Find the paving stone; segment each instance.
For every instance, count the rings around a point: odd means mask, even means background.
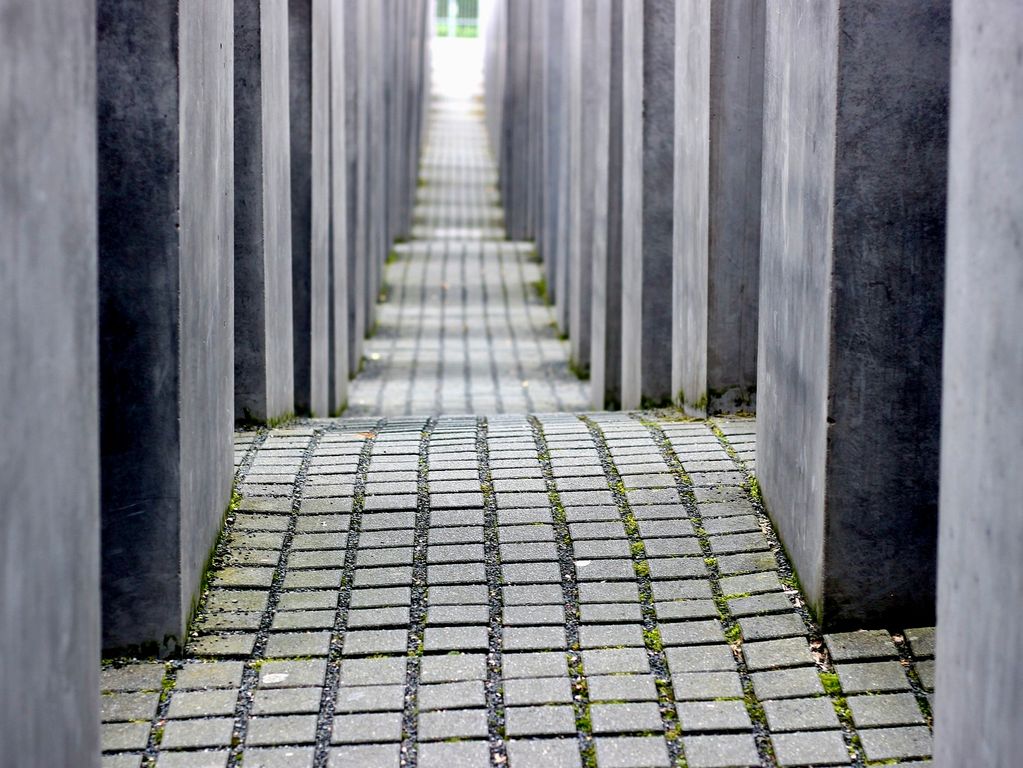
[[[718,619],[709,619],[658,624],[662,643],[666,646],[712,644],[724,642],[725,637],[723,627]]]
[[[566,648],[567,644],[564,627],[541,626],[539,627],[509,627],[504,630],[502,640],[504,651],[535,650],[553,650]]]
[[[426,652],[448,651],[457,650],[462,651],[487,650],[489,646],[487,626],[458,626],[456,627],[427,627],[425,631],[424,644]]]
[[[465,682],[420,685],[419,689],[417,703],[420,712],[445,709],[485,708],[486,702],[482,681],[469,681]]]
[[[101,696],[101,718],[103,722],[123,722],[135,720],[151,720],[155,715],[161,694],[154,692],[131,692],[129,693],[114,693]]]
[[[463,563],[455,565],[430,565],[427,569],[427,580],[430,585],[457,585],[469,583],[485,583],[487,579],[483,563]],[[522,566],[504,566],[502,570],[506,571],[510,568],[516,568]]]
[[[246,768],[312,768],[314,763],[314,750],[310,747],[293,747],[261,748],[249,748],[244,751],[244,764]]]
[[[488,601],[487,586],[483,584],[456,585],[430,586],[428,593],[429,606],[452,605],[467,605],[471,604],[486,605]],[[505,603],[509,604],[506,596]]]
[[[275,613],[271,626],[273,631],[324,629],[329,629],[333,627],[335,620],[335,611],[328,610],[320,611],[285,611]]]
[[[544,704],[572,703],[572,695],[570,682],[567,677],[554,677],[535,678],[507,679],[503,681],[504,701],[506,707]]]
[[[318,687],[309,688],[271,689],[255,691],[252,708],[252,715],[299,714],[317,713],[321,707],[322,689]]]
[[[583,583],[578,585],[579,599],[580,603],[613,603],[632,602],[638,604],[639,598],[638,585],[634,582],[618,582],[605,584],[593,584]]]
[[[427,618],[427,626],[441,626],[475,624],[486,624],[489,620],[489,605],[441,605],[429,607]]]
[[[816,668],[803,667],[799,668],[776,670],[752,673],[751,678],[757,698],[761,700],[787,698],[794,698],[818,695],[823,695],[825,691]]]
[[[441,656],[424,656],[421,661],[421,683],[443,683],[486,679],[486,656],[478,654],[450,654]],[[504,660],[506,677],[508,676],[507,666],[510,656],[506,656]],[[564,672],[567,676],[567,664]],[[530,656],[533,654],[524,654]]]
[[[677,712],[683,733],[717,732],[726,731],[748,731],[752,729],[752,723],[743,701],[720,701],[681,702],[677,704]]]
[[[712,700],[732,698],[741,698],[743,694],[741,683],[737,672],[721,672],[694,672],[672,673],[672,683],[677,701],[689,701]]]
[[[573,709],[569,706],[510,706],[505,709],[506,725],[506,731],[509,737],[524,736],[567,735],[576,734],[576,725]]]
[[[478,709],[449,709],[437,711],[420,712],[418,722],[418,738],[422,741],[435,741],[451,739],[485,738],[488,732],[486,710],[481,708]],[[509,710],[505,710],[507,719]]]
[[[636,578],[633,561],[629,560],[608,559],[600,560],[575,560],[577,581],[630,581]]]
[[[381,548],[360,549],[357,555],[357,564],[358,568],[373,567],[408,566],[412,564],[413,556],[412,547],[389,547]]]
[[[815,730],[840,728],[840,724],[831,699],[826,697],[815,697],[765,701],[761,702],[767,719],[769,729],[774,732]]]
[[[398,607],[382,608],[351,609],[348,614],[348,629],[384,628],[389,627],[407,627],[410,620],[410,609],[406,607]]]
[[[593,734],[645,733],[661,731],[663,726],[658,705],[653,702],[632,702],[630,703],[603,703],[592,704],[590,708]]]
[[[709,600],[713,597],[709,582],[699,580],[685,579],[683,580],[673,580],[655,581],[651,585],[655,601],[679,600],[683,599],[687,600],[703,598]]]
[[[380,587],[382,588],[354,589],[352,592],[350,605],[351,609],[368,608],[377,608],[393,606],[407,606],[411,604],[411,587]],[[334,598],[335,606],[337,601],[335,593]]]
[[[506,679],[523,678],[534,678],[568,676],[567,660],[563,652],[529,652],[527,653],[506,653],[502,659],[502,667],[503,675]]]
[[[890,694],[859,696],[849,696],[847,701],[855,726],[859,728],[882,726],[917,725],[926,723],[914,694],[906,693],[904,694]]]
[[[557,605],[542,605],[540,606],[506,606],[503,611],[503,619],[505,626],[565,625],[565,614],[563,606]]]
[[[861,630],[859,631],[825,635],[824,639],[833,663],[863,660],[896,658],[898,654],[897,650],[888,632],[883,630]]]
[[[216,689],[214,690],[188,691],[175,691],[171,698],[167,716],[173,719],[218,716],[233,716],[238,702],[238,691],[234,689]]]
[[[264,688],[309,687],[323,686],[326,670],[326,660],[296,660],[294,661],[266,661],[259,667],[259,687]]]
[[[320,656],[326,656],[329,650],[330,632],[276,632],[270,634],[266,648],[266,656],[272,658]]]
[[[508,565],[503,565],[501,571],[504,584],[560,584],[562,576],[558,563],[542,563],[520,563]],[[485,580],[481,569],[481,581]]]
[[[100,738],[103,751],[144,750],[147,745],[151,726],[147,723],[105,723],[101,725]]]
[[[804,637],[808,631],[799,614],[793,612],[785,614],[774,614],[763,616],[751,616],[740,619],[739,623],[744,640],[751,641],[774,639],[789,637]]]
[[[780,613],[792,613],[793,605],[783,593],[772,592],[763,594],[729,600],[728,605],[730,613],[737,618],[761,614]]]
[[[914,664],[921,683],[925,690],[930,692],[934,692],[936,667],[934,660],[928,661],[920,661]]]
[[[473,768],[487,765],[490,758],[488,743],[481,741],[464,741],[452,743],[427,743],[420,745],[418,753],[418,765],[422,768]]]
[[[312,743],[316,740],[317,715],[289,715],[285,716],[259,716],[249,719],[246,735],[246,743],[255,746],[275,746],[287,744],[297,744]]]
[[[328,768],[399,768],[400,762],[400,744],[381,744],[350,746],[331,749],[329,753]]]
[[[190,638],[186,647],[186,652],[192,656],[203,657],[222,657],[245,656],[251,655],[255,642],[255,634],[212,634],[206,636]]]
[[[835,664],[835,670],[839,677],[842,689],[847,694],[871,692],[895,692],[905,690],[910,690],[910,685],[902,665],[896,661],[884,661],[848,664]]]
[[[230,746],[233,729],[233,718],[216,718],[198,720],[171,720],[165,726],[161,745],[162,749],[215,747]]]
[[[669,648],[665,650],[665,656],[673,675],[686,672],[706,672],[735,670],[736,662],[730,646],[723,642],[712,645],[697,645]]]
[[[101,768],[141,768],[142,754],[128,754],[122,753],[118,754],[103,755],[101,758]]]
[[[751,672],[760,670],[813,665],[815,661],[809,647],[808,641],[803,637],[793,637],[780,639],[744,643],[742,649],[748,668]]]
[[[334,718],[331,740],[333,744],[346,744],[379,743],[400,740],[402,731],[402,716],[400,712],[388,713],[370,713],[348,714],[339,715]]]
[[[744,766],[758,766],[760,761],[752,735],[742,734],[726,735],[683,736],[683,747],[689,768],[736,768]]]
[[[657,692],[653,676],[648,674],[616,674],[603,676],[599,675],[587,677],[589,694],[591,702],[610,701],[653,701],[657,699]]]
[[[186,662],[182,668],[178,670],[175,680],[175,690],[180,690],[210,688],[227,688],[240,686],[243,672],[243,663],[233,661],[217,661],[215,662]]]
[[[205,750],[203,751],[175,752],[163,752],[158,756],[156,764],[157,768],[225,768],[229,753],[224,750]]]
[[[574,739],[528,739],[518,740],[514,739],[507,742],[507,751],[511,768],[529,768],[543,766],[543,768],[581,768],[581,760],[578,745]]]
[[[408,631],[404,629],[378,629],[376,630],[367,630],[349,631],[345,636],[342,652],[346,656],[363,656],[385,654],[398,654],[406,652],[408,640]]]
[[[905,759],[931,756],[933,747],[931,734],[927,727],[920,726],[915,727],[862,729],[858,731],[868,761],[879,761]]]
[[[819,766],[846,765],[852,761],[841,733],[837,730],[803,733],[773,734],[771,738],[779,766]]]
[[[905,629],[904,636],[913,656],[919,658],[929,658],[934,656],[935,646],[935,627]]]
[[[161,690],[163,678],[166,670],[165,664],[159,663],[143,663],[130,664],[120,667],[109,667],[102,669],[100,675],[101,689],[106,692],[128,692],[153,690],[157,691]]]
[[[667,768],[671,765],[665,740],[658,736],[623,736],[619,737],[599,737],[595,739],[595,745],[598,765],[602,768]]]
[[[587,675],[596,675],[618,673],[645,673],[650,671],[649,662],[646,650],[639,648],[625,648],[623,649],[606,649],[586,650],[582,651],[583,667]]]
[[[699,542],[694,538],[664,537],[666,538],[654,538],[644,541],[645,550],[648,558],[655,558],[684,556],[697,556],[702,554]]]
[[[641,626],[633,624],[587,625],[579,626],[580,646],[584,648],[644,647],[644,641]]]

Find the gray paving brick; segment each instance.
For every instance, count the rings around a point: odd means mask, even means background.
[[[476,768],[487,765],[489,761],[489,747],[485,741],[464,741],[452,743],[427,743],[420,746],[418,763],[421,768]]]
[[[287,744],[304,744],[313,743],[316,737],[317,715],[307,715],[261,716],[254,717],[249,720],[246,736],[246,744],[257,746],[275,746]]]
[[[328,763],[329,768],[398,768],[400,764],[400,744],[381,744],[350,746],[331,749],[329,754]]]
[[[658,736],[620,736],[618,737],[600,737],[595,740],[598,765],[602,768],[667,768],[671,765],[665,740]]]
[[[510,768],[530,768],[534,766],[542,766],[546,768],[581,768],[581,759],[578,747],[575,739],[510,739],[507,746]]]
[[[823,695],[825,691],[816,668],[802,667],[798,668],[776,670],[752,673],[751,678],[754,688],[755,695],[761,700],[783,698],[793,698],[818,695]]]
[[[505,711],[506,721],[506,731],[509,737],[530,736],[567,735],[576,734],[576,724],[572,707],[555,705],[553,706],[508,706]]]
[[[252,715],[301,714],[317,713],[320,709],[322,694],[322,688],[301,688],[257,690],[253,696]]]
[[[233,718],[215,718],[196,720],[171,720],[165,726],[161,745],[162,749],[221,747],[230,745],[233,728]]]
[[[826,697],[815,697],[765,701],[761,702],[765,713],[770,730],[775,732],[832,729],[840,728],[840,724],[831,699]]]
[[[835,664],[835,670],[839,677],[842,689],[847,694],[871,692],[896,692],[910,689],[909,681],[901,664],[896,661],[884,661],[846,664]]]
[[[729,700],[727,701],[703,701],[681,702],[677,704],[677,712],[683,733],[719,732],[726,731],[751,731],[752,723],[743,701]]]
[[[455,654],[451,655],[436,656],[428,655],[423,657],[421,663],[421,683],[437,683],[454,682],[470,680],[483,680],[486,676],[486,657],[478,654]],[[504,660],[506,667],[506,677],[507,671],[508,656]]]
[[[488,732],[487,728],[486,709],[450,709],[435,711],[420,712],[418,723],[418,738],[423,741],[437,741],[450,739],[485,738]]]
[[[297,768],[312,768],[314,761],[314,751],[312,747],[287,746],[289,747],[265,748],[249,748],[244,751],[244,765],[248,768]]]
[[[663,726],[658,705],[653,702],[631,702],[629,703],[597,703],[591,705],[590,710],[593,734],[648,733],[662,730]]]
[[[847,701],[855,726],[861,728],[882,726],[923,725],[925,720],[914,695],[906,693],[904,694],[890,694],[859,696],[849,696]]]
[[[399,741],[401,737],[402,725],[401,713],[367,713],[338,715],[334,719],[331,740],[333,744],[348,744],[394,742]]]
[[[821,731],[819,732],[775,734],[771,737],[777,759],[780,766],[821,766],[844,765],[851,763],[851,758],[841,733],[837,731]]]
[[[888,632],[883,630],[861,630],[859,631],[824,635],[825,642],[832,660],[836,663],[840,662],[881,659],[888,659],[897,657],[897,650]]]
[[[858,731],[868,761],[878,761],[904,759],[931,756],[933,747],[931,733],[926,727],[920,726],[911,727],[864,729]]]
[[[238,691],[234,689],[216,689],[214,690],[188,691],[176,691],[171,698],[167,716],[172,719],[219,716],[233,716],[238,702]]]
[[[482,681],[468,681],[464,682],[420,685],[417,702],[420,712],[445,709],[485,708],[486,703]]]
[[[382,685],[355,686],[347,685],[340,686],[337,693],[335,711],[340,714],[374,712],[399,711],[403,709],[405,689],[403,685]]]
[[[745,766],[756,766],[760,764],[760,759],[751,735],[741,734],[689,736],[683,737],[683,746],[689,768],[735,768]]]

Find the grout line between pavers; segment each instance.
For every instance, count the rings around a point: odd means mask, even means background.
[[[425,421],[421,429],[418,459],[417,488],[417,508],[415,518],[410,614],[407,649],[404,711],[402,719],[402,741],[400,751],[400,768],[415,768],[418,764],[418,698],[421,675],[421,664],[427,615],[428,587],[427,551],[430,522],[429,467],[429,445],[432,434],[438,422],[437,418],[431,417]]]
[[[583,768],[595,768],[597,764],[595,746],[592,729],[588,683],[583,667],[579,634],[580,612],[578,583],[570,532],[560,495],[557,489],[543,426],[535,414],[527,417],[530,424],[551,508],[556,546],[561,574],[561,583],[565,612],[565,627],[567,646],[566,654],[573,695],[573,707],[577,731],[577,739]]]
[[[777,563],[777,571],[784,588],[784,593],[801,619],[806,630],[809,644],[826,694],[830,699],[838,717],[853,768],[859,768],[866,764],[865,753],[846,701],[846,696],[841,690],[837,674],[823,639],[823,633],[809,610],[790,561],[777,535],[758,494],[753,492],[755,476],[740,458],[722,430],[712,422],[707,422],[708,427],[734,463],[748,478],[743,488],[745,495],[751,503],[760,528],[768,542]]]
[[[753,726],[753,736],[763,766],[774,768],[777,764],[763,708],[754,691],[751,674],[746,664],[742,649],[743,642],[738,622],[731,613],[720,584],[721,575],[716,559],[710,547],[709,536],[706,532],[691,481],[681,461],[658,422],[649,419],[640,414],[630,414],[646,427],[667,465],[674,476],[682,504],[695,530],[708,572],[712,595],[726,638],[731,646],[744,697],[744,703]]]
[[[243,671],[234,717],[232,743],[227,762],[228,768],[235,768],[241,765],[249,720],[259,673],[258,662],[264,655],[273,618],[287,569],[286,565],[297,525],[305,480],[312,456],[324,430],[316,427],[303,453],[302,460],[294,482],[292,494],[292,508],[268,594],[267,604],[262,614],[251,654],[244,662]]]
[[[360,452],[355,474],[352,509],[349,515],[349,526],[345,546],[345,554],[339,588],[320,706],[317,719],[313,766],[322,768],[327,764],[340,677],[340,667],[347,630],[353,584],[354,580],[368,472],[377,435],[386,424],[386,419],[379,419],[365,434],[365,441]]]
[[[654,604],[651,578],[644,540],[640,535],[638,522],[630,506],[618,468],[611,455],[605,434],[599,424],[588,416],[579,416],[580,420],[586,425],[597,452],[629,542],[632,564],[639,590],[644,644],[650,665],[655,677],[660,715],[672,765],[686,766],[678,715],[676,711],[671,675],[662,643]]]
[[[167,722],[171,696],[175,684],[179,666],[174,662],[165,664],[165,670],[161,682],[161,690],[157,708],[152,720],[146,747],[142,753],[141,768],[155,768],[164,728]]]
[[[503,633],[503,602],[501,565],[499,545],[499,520],[492,478],[489,466],[488,421],[482,417],[477,420],[477,450],[479,477],[484,506],[484,558],[488,592],[488,633],[487,678],[485,685],[489,744],[492,765],[504,765],[507,761],[505,722],[505,708],[503,692],[503,659],[502,655]]]

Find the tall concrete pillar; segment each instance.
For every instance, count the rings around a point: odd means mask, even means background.
[[[949,0],[881,0],[869,4],[788,0],[769,4],[766,34],[758,382],[758,475],[765,502],[803,584],[810,606],[826,628],[919,625],[933,620],[938,488],[938,439],[944,270],[949,46]]]
[[[294,413],[291,197],[289,112],[289,25],[287,4],[252,0],[236,0],[234,11],[234,68],[235,250],[234,279],[235,333],[235,412],[238,419],[267,423],[282,419]]]
[[[1017,606],[1023,605],[1023,526],[1018,493],[1019,459],[1023,449],[1023,349],[1018,336],[1023,323],[1023,242],[1019,236],[1023,212],[1020,181],[1023,176],[1023,58],[1023,8],[1011,0],[955,0],[953,9],[947,273],[941,455],[940,528],[938,562],[937,671],[935,714],[935,764],[940,768],[974,765],[1009,768],[1020,763],[1019,715],[1023,708],[1023,620]]]
[[[328,404],[331,415],[339,415],[347,405],[349,374],[348,246],[347,219],[348,200],[346,114],[345,26],[348,22],[346,10],[343,5],[335,2],[330,5],[330,92],[329,96],[330,206],[330,248],[328,268],[329,282]]]
[[[675,147],[672,394],[676,404],[693,416],[752,409],[756,386],[757,296],[760,250],[761,167],[763,120],[763,67],[765,16],[765,0],[683,0],[676,5]]]
[[[382,265],[387,253],[386,210],[387,201],[386,168],[385,95],[386,80],[384,76],[386,32],[385,27],[391,20],[384,18],[383,6],[375,0],[371,0],[366,6],[367,33],[364,60],[368,76],[366,105],[368,121],[368,196],[367,200],[368,232],[366,319],[367,333],[372,333],[375,327],[376,307],[381,285]]]
[[[596,0],[594,27],[593,88],[596,101],[593,113],[593,201],[591,353],[590,360],[591,406],[599,410],[620,405],[622,288],[621,235],[622,188],[621,184],[622,148],[622,0]]]
[[[0,362],[0,400],[7,434],[0,450],[0,543],[0,740],[3,765],[75,765],[100,767],[99,661],[100,657],[98,392],[97,308],[95,3],[67,3],[62,0],[0,0],[0,168]]]
[[[674,118],[674,43],[675,25],[673,0],[623,0],[623,79],[622,112],[623,150],[622,173],[623,204],[622,219],[622,408],[633,409],[645,403],[659,404],[671,400],[672,231]]]
[[[555,321],[562,335],[571,333],[570,319],[571,261],[570,249],[571,237],[571,213],[570,200],[572,143],[576,138],[571,131],[569,102],[572,62],[570,41],[572,34],[571,26],[573,3],[569,2],[553,2],[561,16],[560,37],[557,48],[562,74],[562,106],[558,119],[558,145],[559,153],[554,184],[557,210],[556,214],[557,226],[555,249],[557,254],[554,285],[555,307]]]
[[[289,0],[290,36],[289,40],[290,86],[293,316],[295,407],[298,413],[319,416],[327,415],[328,297],[329,283],[327,269],[329,226],[329,0]]]
[[[570,261],[569,300],[570,360],[579,372],[589,371],[590,355],[593,261],[592,250],[594,219],[594,116],[597,106],[597,92],[594,74],[597,52],[594,45],[596,5],[585,0],[569,0],[567,4],[568,17],[566,27],[569,32],[570,80],[568,98],[569,121],[571,134],[569,203],[570,219],[569,257]]]
[[[543,201],[540,252],[544,265],[548,301],[558,302],[556,276],[558,260],[561,256],[558,250],[559,208],[559,172],[561,157],[561,125],[565,117],[564,101],[565,97],[565,83],[564,56],[562,50],[564,13],[561,2],[549,0],[544,4],[542,29],[544,52],[544,95],[542,169]]]
[[[103,635],[105,649],[139,648],[169,653],[180,646],[198,594],[203,571],[230,498],[233,475],[234,309],[233,2],[220,0],[182,6],[175,0],[98,0],[97,5],[98,143]]]
[[[349,17],[344,25],[345,43],[345,113],[347,189],[346,226],[348,241],[348,291],[349,375],[358,371],[362,359],[365,334],[365,254],[363,217],[366,204],[361,174],[365,161],[362,154],[365,139],[361,117],[362,99],[359,37],[360,33],[360,19],[357,3],[345,3]]]

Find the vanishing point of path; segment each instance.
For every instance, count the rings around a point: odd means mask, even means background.
[[[107,661],[102,672],[104,768],[325,768],[561,768],[924,765],[931,754],[932,628],[822,635],[810,619],[755,490],[755,429],[752,420],[686,422],[666,413],[572,413],[585,407],[584,387],[568,372],[565,346],[550,327],[550,313],[528,285],[541,275],[528,244],[505,243],[480,117],[462,103],[435,107],[413,241],[398,248],[363,375],[352,386],[352,417],[297,422],[285,428],[236,435],[239,503],[228,519],[199,612],[182,656],[171,661]]]

